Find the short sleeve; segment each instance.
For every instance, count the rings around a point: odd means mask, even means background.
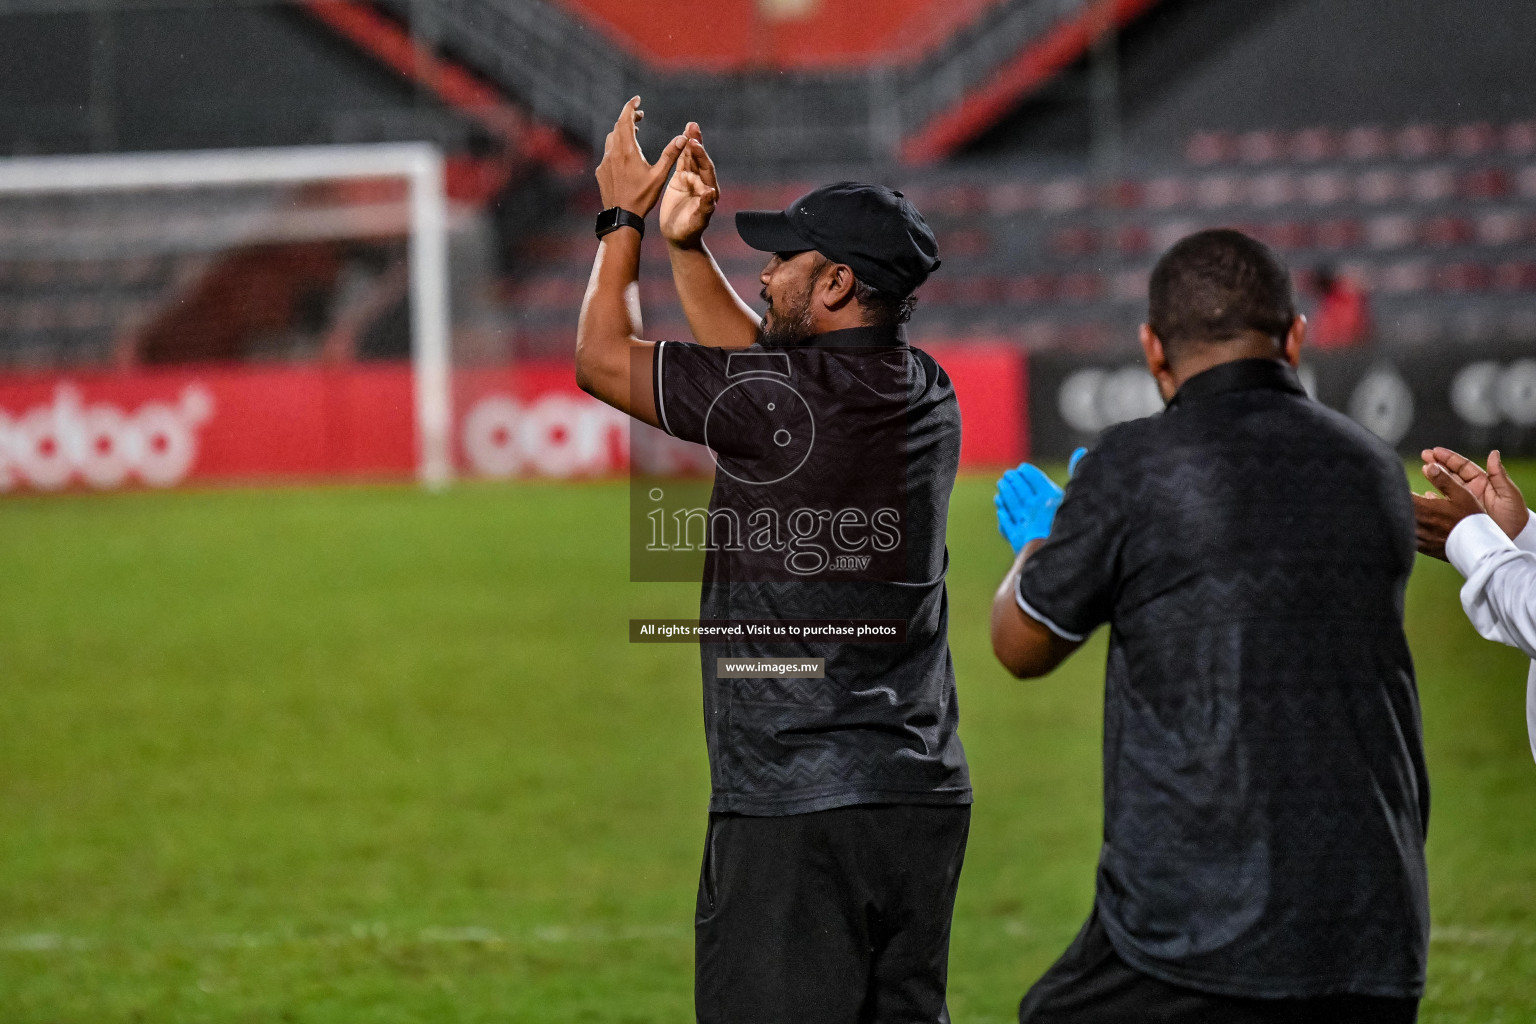
[[[668,341],[657,343],[653,361],[654,385],[658,421],[667,434],[706,446],[728,462],[732,475],[752,474],[748,467],[762,468],[783,463],[791,469],[802,461],[814,440],[814,417],[789,353],[755,346],[735,351],[690,343]]]
[[[1039,549],[1024,562],[1015,596],[1020,609],[1066,640],[1079,642],[1110,618],[1115,594],[1124,519],[1119,506],[1120,490],[1103,454],[1093,450],[1081,460],[1052,523],[1051,533]]]
[[[689,442],[704,443],[704,422],[713,404],[727,386],[728,351],[685,342],[663,341],[656,344],[653,362],[654,392],[659,423],[667,433]]]

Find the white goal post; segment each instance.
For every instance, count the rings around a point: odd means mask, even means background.
[[[442,155],[435,146],[423,143],[395,144],[325,146],[8,159],[0,160],[0,195],[50,194],[212,186],[297,184],[364,178],[401,178],[409,183],[408,267],[418,480],[432,490],[448,485],[453,476],[447,231],[448,219]]]

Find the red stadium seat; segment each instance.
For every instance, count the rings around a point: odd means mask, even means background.
[[[1289,152],[1290,159],[1304,163],[1316,163],[1334,159],[1341,150],[1340,140],[1335,132],[1326,128],[1313,128],[1296,132],[1290,139]]]
[[[1304,221],[1283,221],[1268,225],[1256,226],[1255,235],[1275,248],[1284,250],[1310,248],[1313,243],[1313,225]]]
[[[1056,297],[1056,279],[1054,275],[1044,274],[1033,274],[1014,277],[1005,282],[1003,292],[1006,301],[1019,304],[1028,304],[1048,302]]]
[[[1479,156],[1492,152],[1499,146],[1500,140],[1499,134],[1490,123],[1475,123],[1458,126],[1450,132],[1449,149],[1452,154],[1463,158]]]
[[[1495,290],[1505,292],[1529,292],[1536,291],[1536,264],[1529,261],[1513,261],[1497,265],[1494,269],[1492,277],[1492,286]]]
[[[1060,229],[1051,235],[1048,244],[1051,251],[1056,254],[1068,258],[1077,258],[1097,252],[1100,246],[1099,232],[1085,225]]]
[[[1108,205],[1118,209],[1134,209],[1140,206],[1143,198],[1141,185],[1137,182],[1128,180],[1122,180],[1116,182],[1105,190],[1101,190],[1101,201]]]
[[[988,276],[962,277],[951,283],[949,303],[977,307],[984,307],[1002,301],[1007,292],[1006,283],[1002,280]]]
[[[1457,181],[1456,174],[1448,167],[1433,167],[1413,172],[1408,178],[1408,193],[1416,202],[1431,203],[1451,198],[1456,192]]]
[[[1416,293],[1425,290],[1429,284],[1431,277],[1429,264],[1423,260],[1405,260],[1382,267],[1378,272],[1375,283],[1375,290],[1386,293]]]
[[[1437,125],[1421,124],[1406,127],[1397,132],[1393,140],[1393,149],[1400,158],[1410,160],[1424,160],[1437,156],[1445,150],[1445,134]]]
[[[1363,226],[1359,220],[1351,218],[1341,218],[1324,221],[1316,225],[1313,243],[1316,247],[1326,249],[1347,249],[1357,247],[1365,236]]]
[[[1528,217],[1520,212],[1507,210],[1484,214],[1476,219],[1476,237],[1480,244],[1491,246],[1509,245],[1525,240],[1529,235],[1531,225]]]
[[[1284,205],[1294,201],[1297,196],[1297,184],[1293,175],[1284,171],[1275,171],[1260,175],[1252,179],[1248,186],[1248,201],[1258,207],[1270,207]]]
[[[1492,286],[1494,276],[1492,268],[1482,263],[1460,262],[1435,267],[1431,274],[1432,285],[1437,291],[1456,293],[1468,293],[1486,291]]]
[[[939,251],[942,257],[962,257],[973,258],[983,256],[990,250],[992,242],[991,236],[985,229],[977,227],[966,227],[943,232],[938,235]]]
[[[1092,190],[1083,178],[1063,178],[1048,182],[1041,186],[1039,193],[1040,208],[1046,213],[1063,213],[1082,209],[1089,205],[1092,198]]]
[[[1351,175],[1336,171],[1316,171],[1303,176],[1300,182],[1300,191],[1303,198],[1308,204],[1320,206],[1337,204],[1351,198],[1353,182]]]
[[[1237,138],[1237,155],[1239,160],[1248,164],[1263,164],[1278,161],[1284,157],[1286,148],[1282,134],[1274,131],[1261,130],[1244,133]]]
[[[1424,244],[1440,247],[1464,245],[1475,237],[1475,232],[1471,223],[1465,218],[1448,215],[1442,215],[1429,218],[1423,223],[1419,232],[1419,238]]]
[[[1501,167],[1490,167],[1470,171],[1462,176],[1458,184],[1458,190],[1465,198],[1481,200],[1505,197],[1511,190],[1511,182],[1509,173]]]
[[[1152,232],[1152,237],[1155,250],[1163,251],[1169,248],[1188,235],[1200,230],[1208,225],[1203,222],[1181,219],[1163,222],[1155,226]]]
[[[1372,218],[1365,225],[1365,241],[1372,249],[1392,249],[1405,247],[1414,243],[1418,235],[1418,225],[1412,217],[1398,214]]]
[[[1145,254],[1152,246],[1151,234],[1146,227],[1139,225],[1127,225],[1115,230],[1115,248],[1122,254],[1128,256],[1139,256]]]
[[[931,214],[953,217],[960,217],[975,213],[985,212],[988,207],[988,196],[984,189],[967,185],[952,185],[941,188],[927,197],[928,201],[924,209]]]
[[[1143,202],[1146,207],[1156,210],[1163,210],[1185,205],[1192,194],[1192,189],[1186,179],[1175,177],[1164,177],[1151,180],[1146,183],[1143,190]]]
[[[1360,175],[1355,184],[1355,196],[1361,202],[1371,204],[1380,204],[1390,202],[1402,196],[1406,190],[1406,182],[1403,176],[1397,172],[1389,170],[1373,170]]]
[[[1186,145],[1185,157],[1188,162],[1197,166],[1208,166],[1232,160],[1235,156],[1237,147],[1236,142],[1230,134],[1221,132],[1198,132],[1191,136]]]
[[[1245,200],[1247,191],[1247,178],[1235,175],[1211,175],[1198,180],[1195,185],[1195,203],[1203,209],[1218,209],[1241,203]]]
[[[1536,121],[1519,121],[1506,126],[1502,134],[1502,145],[1505,153],[1519,158],[1536,154]]]
[[[1036,186],[1031,182],[1016,181],[994,185],[986,190],[986,208],[989,213],[1002,216],[1008,216],[1026,212],[1035,208],[1037,200]]]
[[[1375,126],[1362,126],[1345,131],[1341,143],[1341,153],[1347,159],[1357,161],[1379,160],[1388,156],[1392,150],[1392,138],[1386,130]]]
[[[1060,279],[1058,293],[1063,300],[1085,302],[1096,300],[1103,294],[1105,282],[1102,275],[1094,273],[1064,274]]]

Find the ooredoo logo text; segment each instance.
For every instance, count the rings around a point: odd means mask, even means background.
[[[67,384],[58,386],[51,403],[17,411],[0,408],[0,491],[22,486],[54,491],[79,482],[98,489],[114,488],[136,481],[152,487],[170,487],[185,479],[195,463],[199,447],[199,429],[213,415],[212,395],[196,384],[185,387],[174,401],[149,401],[131,409],[109,402],[85,402],[76,388]]]

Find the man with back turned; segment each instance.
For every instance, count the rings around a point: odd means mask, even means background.
[[[1023,998],[1019,1020],[1036,1024],[1145,1021],[1284,1022],[1413,1022],[1424,979],[1429,924],[1424,855],[1429,796],[1413,667],[1402,627],[1404,593],[1415,551],[1413,510],[1401,465],[1387,446],[1353,422],[1308,398],[1294,373],[1307,324],[1295,311],[1288,271],[1265,246],[1233,230],[1196,233],[1172,247],[1153,271],[1142,349],[1167,407],[1161,414],[1110,429],[1082,460],[1062,496],[1033,466],[1010,472],[1000,486],[999,515],[1015,544],[1027,538],[1014,524],[1034,518],[1044,524],[1026,544],[993,601],[992,639],[999,660],[1021,678],[1047,674],[1104,622],[1110,625],[1104,728],[1104,830],[1093,913],[1070,948]]]

